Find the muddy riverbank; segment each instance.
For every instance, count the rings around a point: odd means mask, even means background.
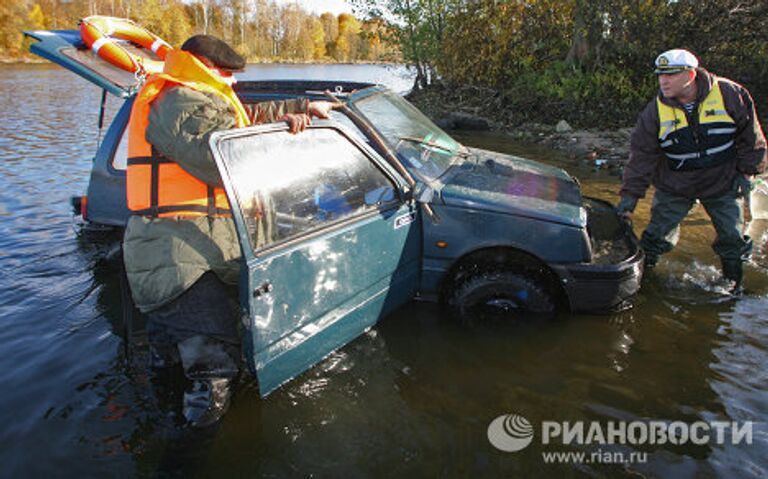
[[[584,129],[571,126],[571,119],[561,118],[557,124],[551,125],[524,120],[512,109],[505,107],[503,98],[491,89],[466,86],[459,88],[441,88],[437,87],[411,93],[407,98],[445,130],[468,130],[491,131],[505,134],[516,140],[545,146],[564,152],[566,157],[581,163],[586,163],[601,169],[614,169],[619,170],[628,159],[629,141],[633,125],[613,125],[605,129]]]

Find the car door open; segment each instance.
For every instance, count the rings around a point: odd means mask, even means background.
[[[291,135],[283,123],[217,133],[211,139],[211,144],[231,205],[243,252],[244,276],[241,281],[241,303],[243,307],[244,343],[248,364],[258,381],[260,393],[264,396],[370,328],[379,318],[411,299],[416,291],[420,268],[421,228],[416,205],[403,198],[404,182],[378,155],[338,125],[330,122],[317,123],[299,135]]]

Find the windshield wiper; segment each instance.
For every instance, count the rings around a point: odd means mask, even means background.
[[[458,156],[465,157],[468,153],[460,150],[455,152],[451,148],[429,141],[420,138],[408,136],[404,136],[397,138],[401,141],[407,141],[439,149]],[[459,147],[462,148],[463,146],[459,144]]]

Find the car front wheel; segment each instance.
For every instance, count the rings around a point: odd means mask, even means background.
[[[554,299],[542,282],[515,272],[503,271],[501,272],[486,272],[474,274],[455,289],[449,300],[449,305],[457,317],[463,322],[517,319],[533,316],[553,316],[556,308]]]

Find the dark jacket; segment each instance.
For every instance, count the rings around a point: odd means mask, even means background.
[[[709,168],[689,171],[674,171],[660,147],[658,138],[659,126],[659,116],[655,97],[641,113],[631,137],[629,161],[625,167],[621,192],[621,197],[643,198],[649,185],[653,184],[656,188],[670,194],[691,198],[708,198],[720,196],[731,189],[736,174],[754,175],[764,173],[767,164],[766,141],[760,126],[750,94],[744,87],[730,80],[712,74],[703,69],[697,69],[697,104],[706,97],[715,81],[719,81],[726,109],[735,122],[737,128],[735,142],[737,155],[733,160]],[[675,100],[663,97],[659,91],[661,101],[670,106],[682,109],[682,105]]]

